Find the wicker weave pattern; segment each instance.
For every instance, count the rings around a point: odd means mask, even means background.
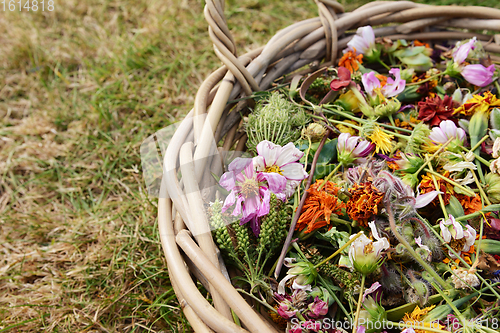
[[[200,184],[205,185],[213,183],[211,173],[222,174],[222,168],[218,159],[213,157],[212,142],[224,138],[224,151],[235,146],[237,151],[244,151],[246,136],[237,134],[241,113],[230,110],[234,108],[238,111],[246,109],[251,100],[228,104],[232,100],[270,87],[273,81],[285,74],[312,63],[311,70],[316,69],[322,59],[326,61],[320,66],[328,66],[336,61],[339,50],[343,49],[352,36],[346,36],[345,32],[361,26],[397,23],[375,29],[376,36],[383,36],[391,39],[456,40],[477,36],[487,51],[500,53],[500,46],[491,42],[491,35],[474,34],[448,28],[465,28],[479,30],[500,31],[500,10],[480,7],[428,6],[407,1],[382,1],[372,2],[349,13],[344,13],[342,6],[333,0],[317,0],[319,17],[296,23],[280,31],[263,47],[239,56],[224,15],[224,2],[220,0],[207,0],[204,13],[209,26],[209,35],[213,42],[215,52],[224,65],[209,76],[200,87],[196,96],[194,107],[179,127],[166,151],[164,165],[166,169],[177,170],[178,166],[183,179],[178,180],[176,172],[165,173],[163,191],[167,197],[159,199],[159,229],[173,287],[185,314],[196,332],[278,332],[275,328],[251,307],[230,284],[222,261],[211,237],[203,204],[204,200],[210,199],[213,193],[200,191]],[[210,291],[214,307],[200,293],[191,277],[190,273],[195,275]],[[240,318],[247,331],[234,323],[230,309]],[[437,31],[428,31],[430,26],[444,28]]]

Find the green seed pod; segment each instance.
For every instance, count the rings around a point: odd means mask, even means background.
[[[210,222],[214,232],[215,239],[221,251],[225,251],[230,252],[233,248],[231,238],[228,231],[223,219],[221,209],[222,211],[222,202],[219,200],[217,198],[210,208],[211,212]]]

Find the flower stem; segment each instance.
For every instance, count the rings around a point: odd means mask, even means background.
[[[474,155],[475,159],[479,160],[482,163],[489,168],[491,163],[480,156],[473,152],[471,153]],[[460,148],[464,150],[464,151],[468,153],[472,151],[460,145]]]
[[[454,139],[452,138],[451,138],[443,144],[431,157],[431,158],[426,160],[424,164],[414,173],[415,176],[419,176],[418,175],[435,157]]]
[[[384,62],[379,58],[378,60],[379,64],[386,68],[387,70],[391,70],[391,67],[390,67]]]
[[[296,210],[289,228],[287,236],[283,245],[279,259],[278,259],[274,274],[277,280],[284,262],[285,256],[288,251],[296,225],[300,216],[302,209],[308,194],[307,190],[308,190],[312,182],[313,177],[317,162],[321,151],[331,130],[327,130],[326,135],[322,139],[318,147],[314,156],[308,180],[304,188],[304,193],[303,193],[299,204]]]
[[[275,309],[266,302],[264,302],[260,299],[254,295],[242,289],[238,288],[236,290],[241,293],[243,293],[248,296],[259,302],[261,304],[268,308],[270,310],[274,312],[277,312],[276,309]]]
[[[362,276],[361,284],[360,282],[359,296],[357,305],[357,309],[355,315],[355,316],[352,333],[356,333],[357,331],[358,321],[362,303],[362,299],[364,291],[364,287],[366,276],[364,273]]]
[[[438,196],[441,208],[443,212],[445,220],[448,216],[448,215],[443,198],[441,194],[441,193],[438,192]],[[431,177],[433,181],[436,191],[440,191],[440,187],[439,187],[436,179],[434,175],[435,174],[431,174]],[[429,163],[429,168],[432,172],[433,171],[432,164]],[[426,159],[430,159],[429,158],[426,154]]]
[[[360,129],[361,131],[361,127],[357,126],[353,124],[341,121],[335,120],[330,119],[330,122],[337,124],[339,124],[347,126],[354,128],[359,131]]]
[[[453,180],[442,175],[432,170],[426,168],[425,171],[440,178],[459,188],[463,191],[471,195],[471,196],[475,196],[475,193],[463,186],[459,184]]]
[[[348,312],[342,303],[338,298],[334,291],[330,288],[330,286],[324,279],[321,275],[318,275],[318,277],[322,285],[326,288],[329,293],[334,299],[336,303],[341,309],[344,313],[348,319],[352,321],[351,315],[350,312]]]
[[[364,234],[363,231],[361,231],[352,238],[331,255],[327,258],[322,261],[313,267],[316,268],[317,268],[329,261],[344,250],[351,244],[359,237]]]
[[[389,221],[391,230],[400,243],[403,244],[415,261],[416,260],[440,285],[445,289],[449,289],[452,287],[448,283],[442,279],[426,261],[419,256],[402,235],[398,231],[395,222],[394,214],[391,206],[388,203],[386,206],[386,210],[389,216]]]

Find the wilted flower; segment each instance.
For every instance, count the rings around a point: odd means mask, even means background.
[[[475,273],[475,270],[471,269],[472,270],[466,270],[462,268],[457,268],[459,269],[454,270],[453,273],[452,277],[451,277],[456,289],[462,289],[471,288],[479,286],[480,283],[478,278]]]
[[[417,248],[417,253],[421,255],[425,260],[430,261],[432,260],[432,252],[429,248],[429,247],[423,244],[420,236],[416,238],[415,237],[415,242],[419,248],[418,250]]]
[[[255,172],[253,163],[251,159],[236,158],[228,167],[229,171],[222,175],[219,182],[222,187],[231,192],[226,198],[222,210],[224,212],[234,205],[236,205],[231,215],[236,216],[241,214],[240,223],[243,224],[251,221],[251,226],[255,235],[258,236],[260,232],[260,227],[258,218],[268,214],[270,209],[270,192],[275,193],[278,198],[285,199],[284,191],[286,186],[286,178],[278,173]]]
[[[445,144],[448,140],[453,139],[448,145],[447,148],[450,151],[454,152],[459,153],[464,150],[459,146],[464,146],[467,137],[465,131],[462,129],[457,127],[453,121],[449,120],[445,120],[440,123],[438,127],[433,127],[431,133],[428,138],[435,144]]]
[[[341,214],[341,209],[346,205],[338,199],[337,195],[339,188],[335,186],[335,184],[329,181],[319,191],[318,188],[323,184],[323,180],[317,180],[307,191],[309,195],[306,199],[299,219],[297,223],[296,230],[300,231],[305,230],[304,233],[309,233],[325,226],[330,225],[330,218],[331,214]]]
[[[372,152],[375,147],[370,141],[363,140],[358,136],[352,136],[348,133],[342,133],[338,138],[337,149],[338,159],[339,163],[341,163],[346,166],[353,163],[362,163],[366,161],[366,157]]]
[[[343,52],[345,53],[348,51],[353,51],[357,50],[361,54],[366,54],[375,49],[375,37],[373,29],[371,26],[358,27],[356,34],[347,44],[348,48]]]
[[[394,79],[393,80],[390,76],[387,80],[387,84],[384,86],[383,91],[384,96],[389,97],[393,97],[398,95],[402,92],[403,92],[405,88],[406,82],[405,80],[401,79],[401,73],[399,68],[392,68],[389,72],[389,73],[394,75]]]
[[[453,99],[449,96],[445,96],[443,100],[438,96],[432,98],[428,97],[423,101],[418,102],[419,112],[418,119],[430,124],[431,126],[435,126],[440,125],[441,121],[449,119],[453,114],[454,111],[453,106]]]
[[[322,300],[317,296],[316,296],[313,302],[308,305],[309,313],[308,311],[308,316],[311,318],[318,318],[327,314],[328,312],[328,303]]]
[[[359,272],[366,275],[371,273],[378,268],[382,257],[382,252],[390,247],[388,240],[384,237],[379,237],[378,232],[373,221],[369,223],[372,233],[372,234],[376,241],[371,240],[363,234],[352,243],[349,250],[349,259],[354,268]],[[351,238],[356,235],[351,235]]]
[[[285,293],[285,285],[288,280],[293,279],[292,289],[297,290],[312,290],[310,284],[315,281],[318,273],[316,269],[312,263],[306,261],[294,262],[296,260],[293,258],[285,258],[285,266],[291,268],[287,271],[287,275],[282,279],[278,285],[278,293],[284,295]]]
[[[476,232],[475,229],[468,225],[466,225],[466,231],[459,222],[457,222],[453,216],[449,214],[449,218],[446,220],[441,220],[439,225],[441,230],[441,235],[446,243],[449,243],[450,247],[459,255],[463,252],[468,252],[474,244],[476,236]],[[454,258],[455,257],[453,253],[449,253],[450,257]]]
[[[331,81],[330,86],[332,90],[337,91],[348,86],[351,82],[351,72],[348,68],[341,66],[339,66],[337,71],[338,79],[335,79]]]
[[[278,174],[286,178],[288,185],[293,187],[298,185],[298,181],[305,179],[308,175],[304,169],[303,165],[297,162],[304,154],[291,143],[289,143],[282,147],[269,141],[261,141],[256,148],[259,155],[253,158],[253,164],[258,172],[267,173]],[[277,194],[277,198],[284,199],[281,197]],[[291,192],[293,195],[293,190]]]
[[[295,316],[298,310],[294,307],[292,303],[291,298],[289,295],[279,294],[280,293],[275,293],[274,297],[277,303],[277,309],[278,315],[287,320],[290,319]]]
[[[466,116],[470,116],[476,113],[486,113],[492,109],[496,107],[500,107],[500,100],[494,95],[488,91],[481,95],[477,95],[479,94],[474,95],[457,109],[455,109],[454,113],[460,113]]]
[[[461,44],[457,43],[457,45],[454,49],[452,55],[455,63],[459,64],[459,65],[463,63],[466,59],[467,58],[470,51],[475,48],[476,37],[473,37],[473,38],[466,42]]]
[[[363,61],[363,54],[361,54],[357,55],[355,47],[353,50],[350,50],[345,53],[341,58],[338,63],[339,67],[344,67],[350,71],[350,73],[353,73],[359,69],[359,63],[360,65]]]
[[[368,220],[372,218],[374,215],[378,214],[379,208],[382,204],[382,201],[384,197],[384,193],[373,186],[371,183],[367,182],[368,183],[355,184],[349,191],[351,197],[346,204],[346,212],[351,219],[357,221],[362,226],[367,226]]]
[[[495,66],[493,65],[486,67],[480,64],[473,64],[465,66],[462,70],[461,73],[465,80],[466,80],[470,83],[480,87],[485,87],[493,82],[493,77],[495,70]]]

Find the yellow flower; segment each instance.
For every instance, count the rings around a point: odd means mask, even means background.
[[[392,143],[391,139],[395,138],[394,137],[394,136],[386,133],[381,130],[380,127],[376,126],[371,135],[367,136],[369,140],[376,145],[376,154],[380,151],[385,154],[389,153],[391,151],[392,147]]]
[[[460,113],[466,116],[470,116],[476,113],[488,112],[492,108],[496,107],[500,107],[500,100],[496,98],[497,97],[488,91],[484,93],[484,96],[479,95],[475,95],[461,106],[459,108],[455,109],[454,114]]]
[[[435,306],[435,305],[430,306],[422,309],[417,305],[414,310],[410,313],[406,313],[404,317],[403,316],[403,321],[408,325],[420,327],[425,327],[437,329],[442,329],[446,327],[435,322],[422,322],[422,318],[430,312]],[[415,333],[433,333],[429,331],[419,329],[415,329]]]
[[[342,134],[343,133],[348,133],[354,136],[356,135],[356,131],[354,128],[347,125],[344,125],[340,124],[336,126]],[[357,122],[350,120],[343,120],[344,123],[350,123],[350,124],[358,126],[359,125]]]

